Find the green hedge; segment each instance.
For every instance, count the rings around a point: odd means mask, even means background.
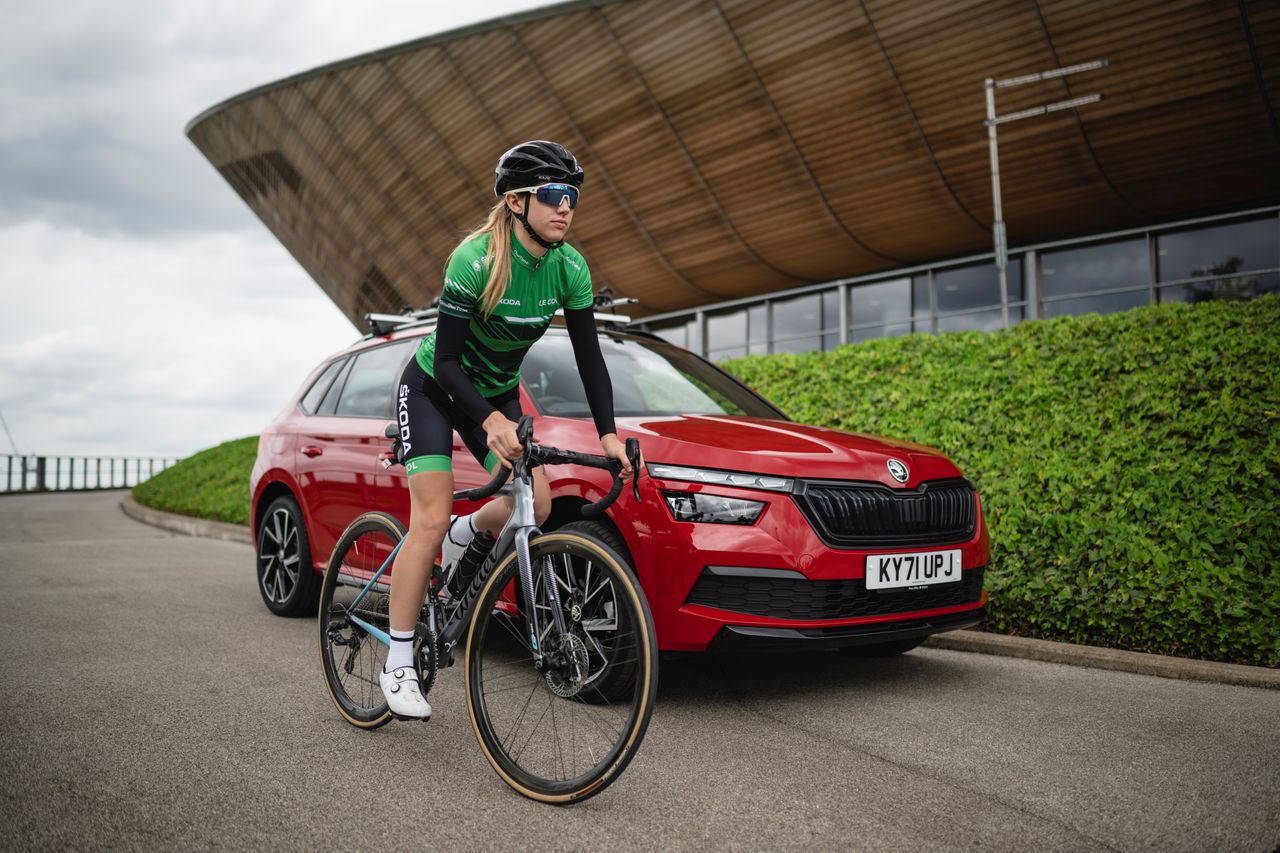
[[[923,335],[873,340],[824,353],[746,357],[723,365],[801,422],[913,440],[947,452],[980,490],[993,544],[987,583],[991,596],[989,629],[1012,634],[1217,660],[1280,666],[1280,305],[1278,296],[1253,301],[1155,306],[1104,316],[1093,315],[1028,322],[1002,332]]]
[[[141,504],[169,512],[245,525],[249,525],[249,478],[256,455],[258,436],[252,436],[230,441],[194,454],[133,488],[133,497]]]

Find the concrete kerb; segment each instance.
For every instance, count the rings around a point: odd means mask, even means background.
[[[1262,667],[1214,662],[988,633],[977,631],[962,630],[935,635],[924,643],[930,647],[1021,658],[1185,680],[1274,689],[1280,689],[1280,670]]]
[[[1004,656],[1187,680],[1273,689],[1280,689],[1280,670],[1260,667],[1205,661],[965,630],[959,630],[933,636],[924,642],[926,647]],[[169,513],[142,506],[129,493],[121,500],[121,509],[131,518],[172,532],[252,545],[252,536],[247,526],[211,521]]]
[[[188,535],[253,545],[251,531],[247,526],[201,519],[162,511],[144,506],[135,501],[131,493],[124,496],[120,505],[123,513],[136,520],[168,531]]]

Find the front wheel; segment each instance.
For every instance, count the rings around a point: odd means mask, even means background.
[[[590,535],[562,531],[542,535],[530,541],[530,557],[536,579],[533,606],[538,615],[539,635],[533,638],[524,595],[515,595],[511,587],[520,583],[515,552],[506,555],[487,580],[476,604],[467,640],[466,669],[468,711],[483,753],[500,776],[519,793],[542,802],[565,805],[598,794],[621,774],[641,744],[652,712],[657,687],[657,652],[653,622],[643,591],[625,560]],[[541,578],[550,567],[566,625],[563,635],[553,627],[551,598]],[[535,668],[534,644],[544,653],[544,668]]]

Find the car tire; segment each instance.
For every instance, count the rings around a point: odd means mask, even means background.
[[[314,569],[309,544],[309,539],[299,506],[291,495],[284,495],[275,499],[268,507],[260,523],[256,549],[256,572],[257,588],[267,608],[276,615],[288,617],[313,616],[316,611],[322,578]]]
[[[917,637],[884,642],[844,647],[838,650],[842,653],[856,657],[877,658],[891,657],[906,653],[917,647],[924,641],[925,637]]]
[[[585,534],[597,540],[614,552],[636,577],[638,582],[638,575],[631,560],[629,550],[621,536],[609,525],[598,521],[580,520],[565,524],[555,532],[571,532]],[[634,674],[628,667],[615,667],[604,673],[595,692],[580,695],[579,700],[589,704],[608,703],[624,695],[633,682]]]

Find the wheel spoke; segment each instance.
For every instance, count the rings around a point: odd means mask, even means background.
[[[390,719],[378,679],[382,643],[349,620],[349,615],[358,615],[371,624],[385,629],[389,623],[388,612],[389,601],[386,593],[370,590],[353,609],[352,604],[363,588],[370,562],[384,542],[393,546],[400,540],[400,530],[379,517],[365,517],[343,533],[331,559],[322,587],[320,621],[327,633],[321,637],[325,673],[336,705],[348,721],[365,727],[381,725]],[[296,525],[290,525],[280,534],[292,547],[283,560],[277,587],[289,590],[295,587],[306,567],[301,558],[301,536]],[[340,646],[333,639],[346,641]]]
[[[531,598],[512,616],[494,607],[511,580],[520,581],[513,563],[485,590],[468,649],[468,685],[480,741],[492,760],[535,790],[562,790],[566,780],[606,780],[630,759],[618,759],[625,744],[635,742],[637,727],[646,724],[649,698],[637,685],[650,684],[649,661],[638,656],[636,627],[645,628],[646,617],[625,585],[635,581],[619,573],[613,561],[588,539],[539,546],[537,540],[530,544],[530,564],[536,568]],[[535,617],[545,670],[534,668],[528,634]],[[567,634],[557,635],[553,594],[562,601]]]

